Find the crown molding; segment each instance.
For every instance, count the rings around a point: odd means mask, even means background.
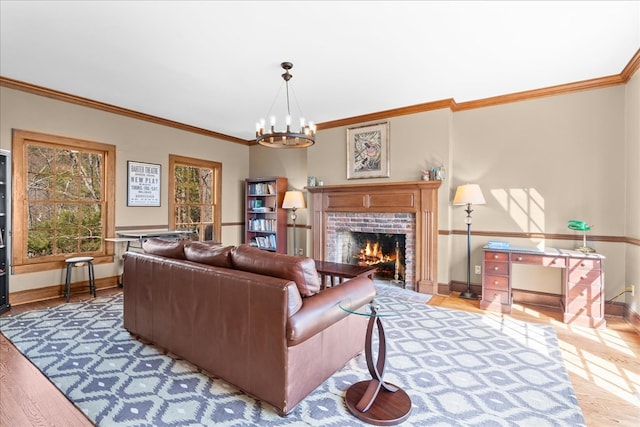
[[[451,108],[455,104],[454,100],[452,98],[409,106],[367,114],[331,121],[319,123],[316,125],[318,130],[322,130],[332,128],[350,125],[371,121],[412,114],[446,108]]]
[[[452,98],[426,103],[368,114],[351,117],[317,124],[317,129],[321,130],[357,124],[365,122],[447,108],[453,111],[460,111],[486,107],[558,95],[619,85],[627,83],[640,67],[640,48],[635,54],[620,74],[543,88],[476,100],[458,103]]]
[[[516,102],[583,91],[609,87],[627,83],[640,68],[640,50],[639,48],[620,74],[510,94],[476,100],[458,103],[452,98],[435,101],[345,118],[326,122],[317,123],[317,130],[323,130],[373,121],[447,108],[454,112],[499,105]],[[0,86],[18,90],[46,97],[145,121],[244,145],[252,146],[257,144],[254,139],[248,140],[158,117],[104,103],[24,82],[0,76]]]
[[[640,67],[640,47],[627,65],[623,70],[620,75],[626,84],[633,76],[637,72]]]
[[[538,89],[504,95],[459,103],[453,111],[460,111],[499,105],[528,100],[577,92],[587,90],[602,88],[624,84],[625,82],[620,75],[609,76],[559,85]]]
[[[25,92],[49,98],[111,113],[131,118],[153,123],[177,129],[244,145],[248,145],[250,141],[217,132],[158,117],[105,103],[78,96],[55,90],[9,78],[0,76],[0,86]]]

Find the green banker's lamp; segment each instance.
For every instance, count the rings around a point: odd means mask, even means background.
[[[582,231],[583,233],[583,245],[575,249],[585,253],[592,253],[596,251],[592,248],[586,246],[586,232],[590,230],[591,226],[586,223],[587,222],[576,220],[569,220],[568,224],[568,228],[573,230]]]

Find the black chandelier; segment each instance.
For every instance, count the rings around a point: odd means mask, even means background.
[[[281,67],[286,71],[281,75],[285,82],[286,88],[287,116],[285,120],[286,130],[282,132],[276,131],[276,118],[272,115],[270,118],[270,127],[266,128],[265,123],[265,119],[261,119],[256,125],[256,142],[264,146],[272,148],[303,148],[311,146],[315,143],[316,127],[313,122],[305,122],[304,118],[300,117],[300,126],[299,131],[292,131],[291,122],[292,118],[290,110],[289,81],[293,76],[289,71],[294,65],[290,62],[282,62]]]

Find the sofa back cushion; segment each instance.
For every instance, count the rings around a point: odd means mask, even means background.
[[[244,244],[232,249],[231,256],[233,267],[239,270],[251,272],[294,281],[296,284],[302,297],[312,296],[320,291],[320,280],[315,266],[315,262],[312,258],[274,253],[263,250]]]
[[[176,241],[158,238],[150,238],[143,243],[143,250],[147,253],[172,258],[181,259],[185,259],[184,248],[183,250],[184,240],[178,240]]]
[[[203,242],[195,241],[191,241],[184,245],[184,255],[187,260],[209,265],[218,267],[229,268],[233,268],[231,260],[231,252],[234,246],[225,246],[208,244]]]

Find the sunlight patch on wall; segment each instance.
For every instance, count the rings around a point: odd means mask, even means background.
[[[521,231],[529,233],[544,233],[545,227],[545,212],[544,199],[540,193],[536,190],[531,188],[515,188],[513,189],[492,189],[491,193],[501,206],[510,216],[520,229]]]

